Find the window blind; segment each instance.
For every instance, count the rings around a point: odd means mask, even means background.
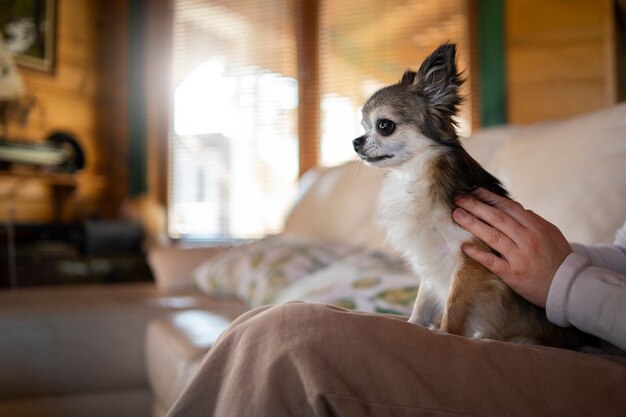
[[[282,0],[175,0],[173,31],[173,125],[170,141],[169,234],[174,237],[231,238],[248,238],[261,236],[279,231],[288,208],[293,201],[298,169],[297,120],[298,90],[294,8],[292,1]]]

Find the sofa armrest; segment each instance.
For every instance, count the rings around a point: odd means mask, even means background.
[[[148,264],[152,272],[158,288],[164,291],[175,291],[188,290],[196,287],[194,280],[193,273],[197,266],[206,260],[226,250],[232,246],[190,247],[180,247],[162,246],[152,248],[149,252],[147,258]]]

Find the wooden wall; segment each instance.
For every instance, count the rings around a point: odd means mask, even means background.
[[[68,221],[90,215],[115,216],[119,202],[125,194],[127,166],[124,162],[126,146],[125,89],[126,42],[124,29],[126,8],[126,1],[118,0],[103,2],[96,0],[57,0],[56,65],[52,74],[20,68],[29,93],[37,98],[37,104],[25,126],[11,124],[8,136],[42,142],[53,131],[66,131],[75,135],[85,150],[87,166],[78,177],[77,188],[61,209],[61,220]],[[13,219],[19,222],[49,222],[54,218],[53,190],[49,180],[2,174],[0,178],[0,220],[5,220],[11,210]]]
[[[615,12],[612,0],[546,0],[542,1],[506,0],[505,7],[507,102],[509,123],[526,123],[572,116],[611,105],[618,101],[618,93]]]

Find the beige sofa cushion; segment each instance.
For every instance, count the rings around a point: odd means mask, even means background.
[[[208,247],[188,247],[166,246],[153,246],[148,253],[147,260],[154,277],[157,287],[163,291],[183,291],[195,288],[194,277],[193,273],[198,265],[224,251],[227,248],[222,246]]]
[[[585,244],[612,243],[616,232],[626,219],[626,102],[610,108],[563,121],[535,125],[513,131],[512,137],[496,150],[487,165],[491,172],[503,181],[515,199],[559,227],[568,240]]]
[[[286,220],[284,232],[288,235],[300,236],[330,242],[338,242],[370,248],[387,250],[384,233],[377,225],[379,194],[384,176],[383,170],[369,167],[360,162],[354,161],[330,169],[311,171],[303,180],[305,184],[311,184],[305,189]]]

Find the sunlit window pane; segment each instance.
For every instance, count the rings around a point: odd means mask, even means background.
[[[294,24],[283,1],[276,1],[276,9],[267,10],[257,1],[218,4],[212,1],[176,0],[174,47],[174,91],[173,126],[170,143],[171,178],[169,212],[169,232],[174,237],[209,238],[242,238],[257,237],[279,231],[288,208],[293,202],[298,167],[297,126],[298,85],[293,75],[295,64],[295,49],[290,46],[295,40],[286,40],[271,31]]]

